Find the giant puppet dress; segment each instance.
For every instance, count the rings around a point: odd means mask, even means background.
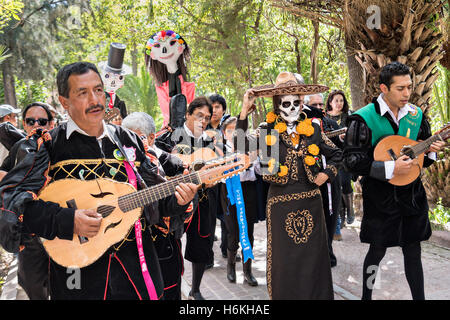
[[[155,144],[161,149],[170,153],[176,144],[171,137],[174,130],[183,126],[187,109],[187,105],[195,98],[195,83],[191,82],[187,82],[187,63],[190,57],[190,51],[188,45],[180,35],[171,30],[161,30],[150,37],[146,44],[145,61],[147,67],[151,75],[155,81],[155,87],[159,104],[163,117],[163,129],[158,132]]]
[[[336,177],[342,153],[321,131],[320,125],[308,119],[296,123],[296,131],[288,133],[283,120],[271,112],[267,118],[267,123],[261,125],[259,129],[260,134],[257,140],[258,150],[267,150],[266,155],[260,153],[264,180],[270,184],[267,201],[267,287],[271,299],[300,299],[304,300],[333,299],[332,277],[327,242],[327,236],[320,189],[314,182],[315,176],[320,172],[325,172],[331,181]],[[279,162],[271,157],[271,147],[279,146]],[[236,127],[245,131],[247,127],[247,120],[239,120]],[[321,161],[321,155],[325,156],[327,162],[325,170]],[[247,148],[251,149],[251,140]]]

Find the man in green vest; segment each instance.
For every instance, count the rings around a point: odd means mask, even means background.
[[[428,205],[425,191],[420,178],[405,186],[394,186],[388,182],[395,176],[409,173],[415,161],[404,154],[393,161],[374,161],[373,152],[378,142],[384,137],[390,135],[400,135],[415,140],[424,140],[431,136],[430,125],[419,107],[407,103],[413,90],[409,67],[397,62],[385,65],[380,74],[380,89],[382,93],[369,104],[355,112],[347,121],[348,128],[344,144],[344,164],[349,171],[362,177],[363,208],[364,214],[362,219],[360,237],[361,242],[370,244],[363,266],[363,285],[362,300],[371,299],[378,267],[388,247],[401,246],[404,256],[405,274],[414,299],[425,299],[423,274],[420,242],[429,239],[431,231],[428,215]],[[432,144],[425,157],[424,167],[431,165],[436,158],[436,153],[446,144],[440,141]]]

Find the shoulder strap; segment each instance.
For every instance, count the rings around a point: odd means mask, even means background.
[[[108,131],[108,133],[110,137],[117,146],[127,162],[131,164],[132,163],[129,159],[126,152],[125,151],[117,133],[117,129],[113,126],[107,124],[106,127]],[[145,182],[141,176],[136,169],[134,165],[131,165],[132,168],[138,180],[138,181],[142,188],[147,188],[147,186]]]

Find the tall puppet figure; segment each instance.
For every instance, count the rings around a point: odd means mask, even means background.
[[[145,63],[151,75],[154,79],[158,100],[164,119],[163,125],[165,130],[160,131],[160,134],[155,142],[158,146],[166,151],[170,152],[174,145],[170,139],[172,131],[177,128],[182,127],[184,123],[187,106],[195,97],[195,83],[191,82],[187,82],[187,63],[190,58],[190,50],[187,44],[181,36],[171,30],[161,30],[151,36],[146,45],[145,56]]]
[[[131,73],[131,67],[123,63],[126,46],[125,44],[117,43],[111,43],[107,61],[100,62],[99,67],[104,84],[107,100],[107,112],[105,116],[108,120],[115,120],[113,114],[117,114],[112,112],[115,108],[119,109],[120,113],[119,119],[124,119],[127,115],[127,109],[124,101],[120,100],[116,93],[117,90],[124,86],[125,76]],[[120,124],[120,122],[116,124]]]

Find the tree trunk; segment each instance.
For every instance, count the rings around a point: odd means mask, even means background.
[[[314,39],[313,46],[312,46],[310,58],[311,62],[311,70],[310,74],[311,76],[311,80],[313,84],[317,84],[318,79],[317,62],[317,51],[318,49],[320,36],[319,31],[319,23],[315,21],[312,21],[312,22],[314,29]]]
[[[138,51],[136,47],[136,44],[134,44],[132,50],[131,49],[132,67],[132,72],[134,76],[137,76],[138,62]]]
[[[10,62],[10,58],[7,58],[1,65],[3,80],[4,91],[5,103],[14,106],[12,107],[17,107],[17,102],[15,88],[15,81]]]
[[[355,58],[355,54],[351,46],[346,42],[346,50],[347,64],[349,75],[351,95],[351,110],[355,111],[361,108],[366,105],[365,101],[364,82],[364,72],[360,64]]]

